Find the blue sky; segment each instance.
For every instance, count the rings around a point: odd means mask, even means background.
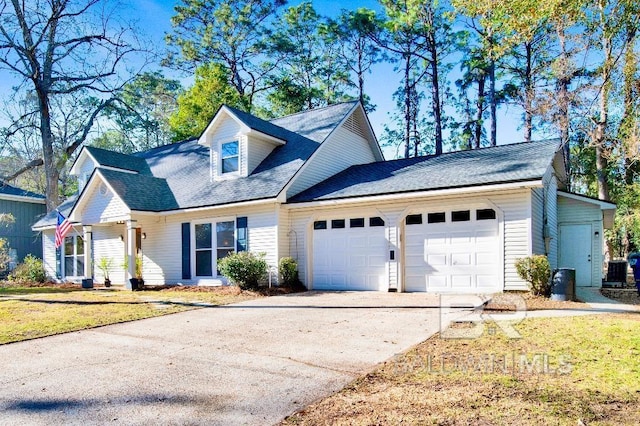
[[[179,0],[123,0],[128,7],[124,13],[129,14],[129,18],[137,21],[141,31],[147,36],[151,43],[164,46],[164,35],[171,30],[170,18],[174,15],[173,7]],[[383,124],[389,120],[387,115],[394,109],[393,93],[399,85],[400,78],[391,64],[378,64],[365,82],[366,89],[372,101],[377,107],[376,111],[370,114],[370,120],[378,137],[383,134]],[[522,140],[522,132],[517,129],[520,120],[518,112],[501,110],[498,122],[498,144],[518,142]],[[365,7],[381,10],[378,2],[374,0],[346,1],[323,0],[317,0],[312,2],[318,12],[325,15],[334,16],[339,13],[341,9],[356,9],[360,7]],[[3,70],[0,73],[0,94],[4,97],[10,97],[10,88],[13,80],[7,72]],[[395,150],[386,150],[385,155],[388,159],[395,156]],[[188,85],[192,79],[188,77],[182,77],[183,84]],[[169,71],[164,69],[165,75],[176,77]],[[289,1],[289,4],[299,4],[301,0]]]
[[[392,94],[400,84],[400,77],[393,69],[393,64],[378,64],[367,78],[365,82],[365,88],[373,103],[378,107],[369,117],[377,137],[382,137],[384,123],[389,121],[388,115],[394,109],[395,103],[392,98]],[[139,11],[140,15],[146,16],[145,30],[149,32],[158,43],[163,43],[163,34],[171,30],[170,19],[173,14],[173,6],[179,0],[132,0],[132,8]],[[498,144],[519,142],[523,140],[522,132],[517,128],[520,122],[519,114],[512,106],[511,110],[503,108],[499,111],[498,124]],[[343,9],[353,10],[362,7],[378,10],[382,10],[377,0],[364,0],[356,1],[316,0],[311,3],[320,14],[331,16],[336,16]],[[395,156],[395,150],[386,149],[384,155],[388,158]],[[289,5],[300,4],[302,0],[289,1]]]

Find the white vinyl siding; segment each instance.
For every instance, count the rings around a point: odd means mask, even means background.
[[[289,247],[292,256],[298,259],[301,280],[306,284],[310,282],[309,268],[311,264],[310,235],[313,231],[312,222],[317,218],[339,218],[379,216],[385,218],[388,243],[388,251],[395,250],[396,261],[389,260],[389,287],[394,288],[402,282],[403,271],[399,264],[402,255],[399,230],[406,212],[419,207],[437,209],[444,203],[448,206],[466,206],[473,203],[488,203],[500,210],[503,216],[502,233],[504,265],[504,290],[523,290],[527,288],[527,284],[519,278],[515,269],[515,259],[531,255],[531,220],[530,189],[486,193],[462,197],[458,196],[442,197],[408,197],[403,201],[386,201],[373,204],[364,202],[358,207],[311,207],[303,209],[292,209],[289,213],[291,219]]]
[[[181,223],[188,222],[216,221],[220,218],[226,220],[246,216],[248,221],[249,235],[249,251],[257,253],[265,252],[268,265],[277,265],[277,254],[276,217],[273,203],[265,206],[257,207],[218,209],[210,212],[186,213],[163,217],[139,217],[137,224],[148,237],[142,241],[143,263],[143,276],[147,284],[199,284],[192,270],[192,280],[182,280],[182,258],[179,249],[182,237],[181,230]],[[191,256],[193,256],[193,245]],[[100,257],[96,252],[95,256]]]
[[[55,229],[49,229],[42,232],[43,256],[43,265],[47,276],[53,279],[57,278],[56,275],[56,268],[57,264],[55,244]]]
[[[544,220],[544,188],[533,188],[531,192],[532,218],[532,254],[545,254],[545,249],[543,236]]]
[[[94,278],[99,283],[104,283],[104,274],[98,267],[101,258],[111,259],[112,266],[109,272],[109,276],[113,284],[120,285],[124,285],[127,279],[124,266],[126,249],[126,229],[125,225],[112,224],[108,226],[94,226],[92,229],[94,269]],[[123,241],[120,240],[120,235],[123,235]]]
[[[317,150],[302,168],[287,191],[287,199],[353,165],[374,162],[375,160],[370,144],[366,139],[348,130],[343,127],[339,127]]]
[[[558,188],[556,179],[553,175],[546,186],[547,204],[547,231],[550,238],[548,257],[551,269],[555,269],[558,265],[558,246],[559,242],[558,229],[558,221],[557,190]]]
[[[101,182],[97,182],[96,185],[92,185],[91,192],[83,197],[86,201],[80,213],[80,217],[84,225],[92,225],[102,223],[112,222],[127,216],[130,212],[129,208],[123,203],[121,199],[117,196]]]
[[[591,227],[592,255],[591,259],[592,271],[592,286],[600,286],[603,272],[603,224],[602,211],[598,205],[588,203],[561,196],[557,196],[558,202],[558,227],[564,224],[589,224]],[[597,231],[598,237],[594,237]]]
[[[93,160],[87,155],[83,163],[79,169],[78,176],[78,189],[80,193],[84,187],[88,182],[88,180],[96,166]]]
[[[212,178],[217,179],[222,178],[221,172],[220,153],[221,144],[235,141],[239,141],[239,159],[240,173],[242,173],[242,164],[245,163],[245,169],[246,167],[246,161],[243,161],[243,154],[246,154],[246,143],[238,136],[241,129],[240,125],[234,119],[227,117],[218,124],[218,126],[207,137],[211,152],[211,164]]]
[[[256,168],[272,151],[275,147],[274,143],[266,141],[253,137],[247,137],[247,156],[246,169],[247,167],[246,175],[250,175]]]

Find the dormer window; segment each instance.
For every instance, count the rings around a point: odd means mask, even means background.
[[[232,142],[224,143],[221,146],[222,173],[223,174],[228,173],[239,172],[239,145],[237,140]]]

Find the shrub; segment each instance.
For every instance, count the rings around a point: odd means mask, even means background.
[[[227,277],[232,283],[237,284],[242,290],[251,289],[256,289],[260,280],[264,278],[267,272],[267,263],[264,257],[264,253],[256,254],[249,252],[240,252],[238,253],[233,253],[218,261],[218,268],[223,276]]]
[[[301,284],[298,277],[298,271],[297,264],[296,260],[290,257],[285,257],[280,259],[279,264],[279,270],[282,280],[280,285],[286,286],[291,288],[295,288]]]
[[[30,254],[25,257],[23,262],[16,267],[9,277],[9,281],[12,281],[22,283],[33,283],[31,282],[43,283],[47,279],[42,260]]]
[[[529,283],[530,291],[535,295],[549,296],[551,288],[550,280],[551,272],[549,263],[547,257],[543,255],[534,255],[525,258],[517,259],[515,265],[518,274],[521,278]]]

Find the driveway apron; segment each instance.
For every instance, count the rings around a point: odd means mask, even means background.
[[[209,308],[0,346],[0,354],[4,365],[0,373],[0,424],[221,424],[273,424],[298,409],[341,388],[376,365],[428,338],[459,311],[448,310],[449,316],[443,319],[438,296],[422,294],[366,293],[308,293],[266,298],[226,306]]]

